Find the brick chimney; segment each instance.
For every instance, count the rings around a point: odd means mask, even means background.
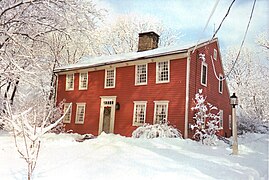
[[[148,32],[142,33],[139,33],[138,51],[138,52],[143,51],[149,50],[153,49],[158,48],[159,36],[159,35],[152,31]]]

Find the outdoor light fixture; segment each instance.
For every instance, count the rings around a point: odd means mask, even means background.
[[[230,104],[231,104],[234,109],[237,104],[238,106],[238,98],[235,94],[234,92],[232,96],[230,96]]]
[[[238,155],[238,145],[237,134],[237,130],[236,113],[236,105],[238,105],[238,99],[234,92],[232,96],[230,96],[230,103],[232,107],[232,131],[233,139],[232,150],[232,154],[237,155]]]
[[[115,109],[118,110],[120,109],[120,105],[118,101],[115,106]]]

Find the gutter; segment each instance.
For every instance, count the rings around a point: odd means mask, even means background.
[[[185,110],[185,115],[184,132],[184,137],[185,139],[188,138],[188,124],[189,102],[189,91],[190,75],[190,64],[191,56],[190,58],[191,51],[189,48],[187,55],[188,53],[187,57],[187,61],[186,74],[186,89]]]

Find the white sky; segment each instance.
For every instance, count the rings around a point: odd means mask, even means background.
[[[216,0],[98,0],[98,4],[104,8],[108,9],[110,19],[113,20],[118,15],[122,14],[135,13],[140,15],[151,16],[156,18],[170,28],[178,30],[183,33],[182,42],[195,42],[199,39],[208,39],[212,37],[214,29],[214,23],[216,29],[219,25],[219,24],[226,13],[230,4],[231,4],[232,0],[220,0],[216,10],[204,34],[202,33],[209,16]],[[249,18],[253,2],[253,0],[236,0],[229,14],[217,35],[220,41],[221,47],[234,46],[240,46]],[[269,21],[269,0],[257,0],[253,16],[248,33],[247,39],[244,46],[255,46],[256,37],[259,33],[267,31],[267,36],[269,27],[268,23]]]

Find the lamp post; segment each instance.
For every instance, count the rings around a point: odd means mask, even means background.
[[[236,105],[238,105],[238,99],[234,92],[232,96],[230,96],[230,103],[232,107],[232,133],[233,137],[232,154],[237,155],[238,155],[238,145],[237,134],[237,130],[236,113]]]

